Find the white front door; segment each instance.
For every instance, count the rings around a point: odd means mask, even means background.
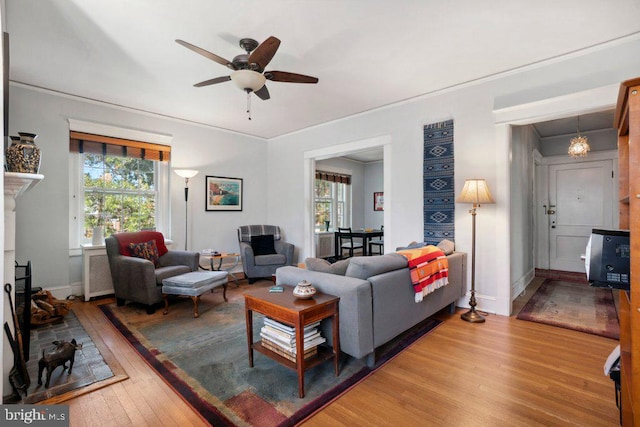
[[[613,196],[615,192],[615,183],[613,177],[613,160],[596,161],[551,165],[549,169],[549,207],[547,211],[549,218],[549,241],[550,269],[577,272],[585,272],[584,261],[580,258],[584,253],[592,228],[609,229],[613,227]]]

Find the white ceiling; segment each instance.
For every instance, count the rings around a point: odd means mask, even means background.
[[[640,31],[640,0],[461,0],[451,1],[427,0],[270,0],[5,0],[6,28],[10,36],[11,81],[260,137],[270,138],[359,113],[603,43]],[[195,82],[230,74],[228,69],[175,43],[174,39],[183,39],[229,60],[242,52],[237,40],[248,36],[260,42],[273,35],[283,42],[266,70],[288,71],[319,77],[318,85],[267,82],[272,99],[265,102],[252,95],[252,121],[246,120],[246,95],[230,82],[194,89]]]

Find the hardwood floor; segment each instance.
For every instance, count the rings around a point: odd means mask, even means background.
[[[444,323],[306,422],[305,426],[347,425],[352,426],[390,425],[416,426],[435,425],[458,426],[515,426],[546,425],[613,426],[619,425],[613,383],[603,372],[604,361],[618,342],[610,339],[502,316],[489,315],[485,324],[472,324],[462,321],[458,315],[439,314]],[[94,302],[76,302],[74,310],[81,321],[91,323],[114,354],[130,378],[126,380],[68,401],[71,426],[198,426],[207,425],[135,352],[104,318]]]

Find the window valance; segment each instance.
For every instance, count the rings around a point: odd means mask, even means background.
[[[112,137],[74,131],[70,131],[70,141],[69,148],[71,152],[100,154],[124,157],[133,157],[147,160],[166,161],[170,160],[171,147],[166,145],[152,143]]]
[[[349,175],[323,171],[317,170],[315,176],[317,180],[321,180],[340,183],[350,185],[351,181],[351,176]]]

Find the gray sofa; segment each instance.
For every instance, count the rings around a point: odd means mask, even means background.
[[[467,266],[466,253],[454,252],[447,256],[449,267],[449,284],[426,296],[422,302],[416,303],[406,258],[401,255],[393,253],[379,256],[355,257],[349,259],[345,275],[334,274],[289,266],[279,268],[276,272],[276,284],[295,285],[303,279],[313,284],[319,291],[340,297],[339,309],[340,323],[340,347],[342,351],[358,359],[365,358],[368,365],[372,367],[375,363],[375,349],[386,343],[403,332],[448,306],[454,311],[456,301],[465,295],[467,288],[466,272]],[[330,322],[323,322],[324,335],[330,342],[332,337]]]

